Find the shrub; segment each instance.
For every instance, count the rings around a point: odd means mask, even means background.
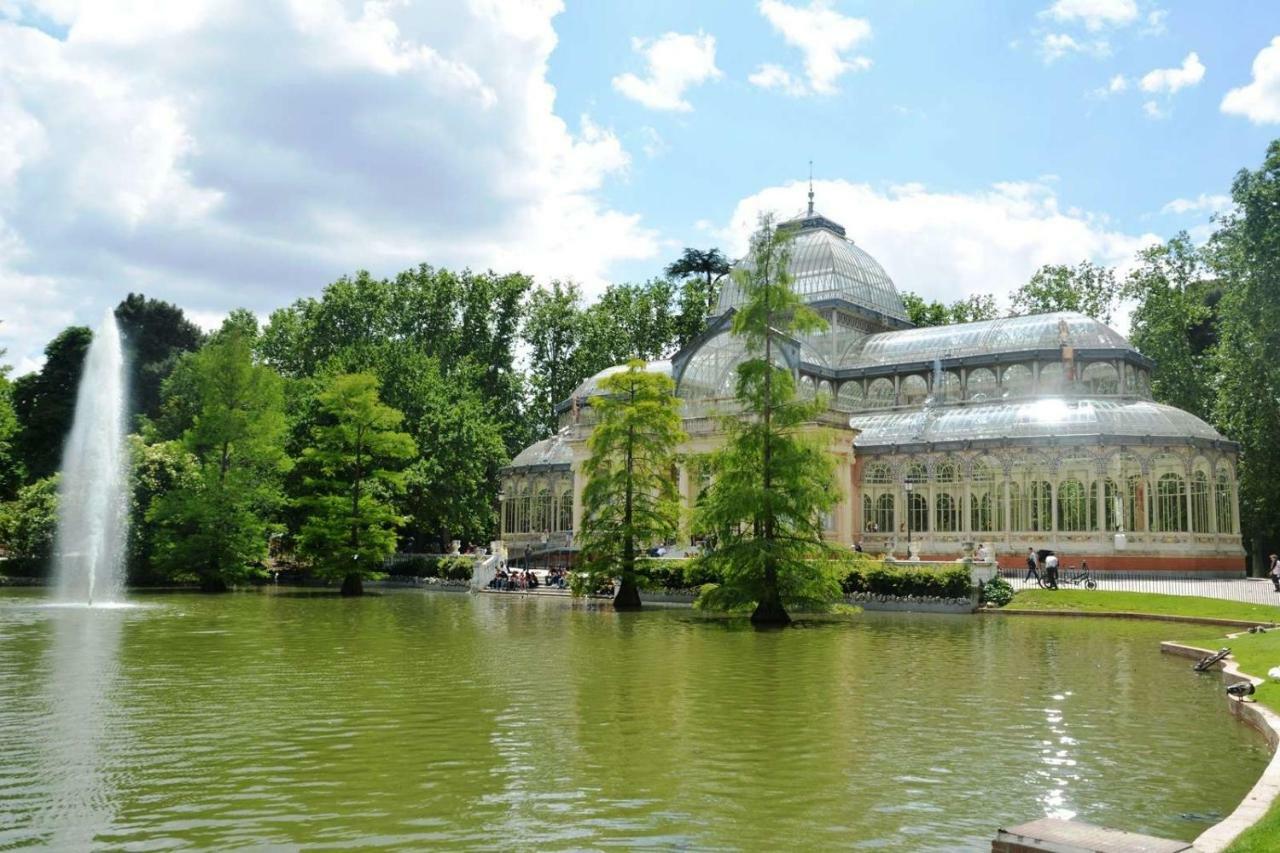
[[[899,569],[886,564],[863,558],[857,561],[854,567],[845,577],[841,585],[846,595],[860,593],[886,597],[941,598],[966,598],[970,595],[971,585],[968,567],[959,565],[941,570],[918,568]]]
[[[718,584],[722,579],[716,574],[708,570],[700,561],[683,559],[648,559],[638,562],[637,568],[641,576],[642,589],[695,590],[707,584]]]
[[[1001,577],[996,576],[985,584],[982,591],[982,601],[998,607],[1002,607],[1008,604],[1014,597],[1014,591],[1009,582]]]

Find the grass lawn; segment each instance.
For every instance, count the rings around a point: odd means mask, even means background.
[[[1240,620],[1257,623],[1280,623],[1280,606],[1254,604],[1202,597],[1116,591],[1054,590],[1033,589],[1018,592],[1004,611],[1015,611],[1057,610],[1090,613],[1109,612]]]

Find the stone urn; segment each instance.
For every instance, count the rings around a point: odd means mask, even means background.
[[[908,556],[909,561],[917,562],[920,561],[919,550],[919,545],[913,541],[909,547]]]
[[[976,546],[974,541],[964,541],[961,546],[962,548],[962,556],[969,559],[973,558]]]
[[[455,556],[460,554],[461,542],[460,540],[451,540],[449,555]]]

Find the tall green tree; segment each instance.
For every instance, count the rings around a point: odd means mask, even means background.
[[[307,494],[301,501],[309,513],[300,531],[299,544],[303,555],[308,558],[319,576],[332,580],[342,579],[342,595],[362,595],[364,578],[375,576],[396,545],[396,529],[402,521],[389,497],[402,486],[403,476],[398,469],[416,454],[412,437],[398,430],[404,415],[379,401],[377,378],[370,374],[343,374],[334,377],[318,397],[321,419],[311,430],[312,444],[302,451],[302,462],[306,467]]]
[[[285,429],[282,380],[274,370],[253,360],[253,339],[241,329],[235,327],[190,357],[192,378],[198,393],[198,408],[193,423],[183,434],[182,443],[198,462],[200,476],[176,484],[157,498],[147,518],[159,528],[155,549],[158,565],[172,574],[191,570],[206,591],[221,591],[255,573],[255,564],[266,558],[270,534],[278,528],[272,517],[283,501],[282,477],[292,464],[284,449]]]
[[[1256,569],[1265,554],[1280,547],[1280,411],[1280,139],[1269,146],[1263,164],[1256,171],[1242,170],[1233,181],[1232,194],[1236,212],[1225,217],[1211,244],[1215,268],[1226,286],[1220,303],[1219,336],[1216,358],[1220,375],[1215,405],[1216,425],[1228,437],[1241,443],[1239,482],[1241,521]]]
[[[576,285],[555,280],[547,287],[540,288],[531,294],[521,334],[529,352],[529,413],[533,437],[543,437],[555,431],[557,422],[553,409],[556,404],[568,398],[578,384],[590,374],[582,375],[583,368],[576,357],[581,342],[583,306],[581,292]]]
[[[613,604],[616,610],[640,609],[641,603],[637,579],[637,560],[645,547],[674,538],[679,526],[679,506],[674,470],[676,448],[684,439],[674,382],[667,376],[645,371],[645,361],[632,360],[625,371],[607,376],[600,385],[605,395],[592,399],[597,421],[587,445],[591,454],[584,465],[583,517],[578,537],[581,574],[574,580],[578,589],[593,590],[609,579],[620,578]]]
[[[162,300],[150,299],[141,294],[131,293],[117,305],[114,312],[128,353],[127,368],[132,413],[153,419],[159,410],[162,385],[182,354],[198,349],[204,338],[202,330],[187,318],[181,308]]]
[[[131,464],[129,525],[127,548],[127,571],[129,584],[156,584],[190,579],[194,574],[186,565],[162,567],[156,558],[159,545],[168,539],[170,532],[147,520],[148,514],[168,494],[185,490],[199,490],[201,486],[199,462],[181,441],[162,441],[148,444],[138,433],[129,436],[129,456]]]
[[[1141,250],[1138,263],[1125,280],[1124,295],[1136,302],[1131,316],[1129,338],[1138,350],[1155,360],[1157,368],[1152,377],[1152,395],[1159,401],[1188,411],[1210,421],[1216,390],[1216,365],[1212,357],[1217,340],[1215,306],[1222,292],[1202,253],[1184,232],[1167,243]]]
[[[20,425],[13,405],[12,384],[8,378],[9,365],[0,365],[0,501],[14,497],[16,490],[22,481],[24,467],[18,454],[17,441]],[[0,349],[0,358],[5,354],[5,350]]]
[[[679,298],[679,312],[677,318],[676,341],[677,349],[681,348],[700,333],[706,325],[707,316],[715,309],[718,295],[718,283],[731,269],[730,263],[718,248],[703,250],[686,247],[679,258],[664,269],[668,277],[682,282]]]
[[[824,516],[838,504],[834,460],[828,451],[829,433],[812,425],[826,401],[798,399],[792,371],[778,364],[783,336],[819,330],[825,322],[794,293],[788,269],[791,232],[777,228],[767,216],[752,239],[750,262],[733,273],[746,302],[733,318],[732,332],[741,339],[747,356],[739,365],[736,394],[742,410],[723,420],[728,434],[724,446],[711,456],[712,482],[699,507],[696,526],[719,536],[718,546],[701,559],[705,567],[725,581],[704,597],[703,605],[733,609],[754,605],[750,620],[756,625],[784,625],[791,622],[787,607],[825,606],[840,595],[839,581],[831,560],[837,552],[824,542]]]
[[[60,467],[62,448],[73,422],[77,391],[84,360],[93,336],[88,327],[68,327],[45,347],[45,363],[40,371],[19,377],[13,383],[13,403],[20,425],[17,441],[18,453],[25,465],[28,482],[43,478],[56,472]]]
[[[916,327],[924,327],[957,324],[996,319],[999,314],[994,295],[989,294],[976,294],[948,305],[935,300],[927,301],[916,293],[904,292],[901,297],[909,319]]]
[[[0,547],[7,552],[9,559],[3,566],[4,573],[43,576],[47,571],[56,531],[58,496],[58,475],[55,474],[24,486],[19,490],[15,499],[0,505]]]
[[[1094,264],[1086,260],[1073,267],[1066,265],[1046,265],[1037,270],[1029,281],[1012,294],[1011,303],[1014,315],[1022,315],[1066,311],[1078,312],[1108,324],[1120,299],[1120,287],[1112,269]]]

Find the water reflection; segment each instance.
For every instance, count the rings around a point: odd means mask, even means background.
[[[114,792],[106,751],[121,748],[117,709],[124,705],[118,695],[118,654],[122,631],[129,608],[76,607],[44,608],[50,622],[51,635],[39,671],[43,679],[43,712],[37,740],[41,754],[38,759],[42,806],[33,813],[33,834],[54,849],[90,849],[97,834],[112,823]]]

